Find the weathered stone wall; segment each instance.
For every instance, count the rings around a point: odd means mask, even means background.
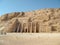
[[[60,32],[60,8],[52,8],[50,9],[43,9],[30,12],[17,12],[6,14],[0,17],[0,32],[14,32],[19,33],[17,32],[22,33],[35,33],[48,32]]]

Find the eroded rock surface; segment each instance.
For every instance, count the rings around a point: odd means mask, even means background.
[[[34,33],[47,32],[60,32],[60,8],[50,8],[48,9],[43,9],[29,12],[15,12],[6,14],[0,17],[0,32],[16,32],[19,33],[17,32],[22,33]]]

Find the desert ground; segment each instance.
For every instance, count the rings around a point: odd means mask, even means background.
[[[6,35],[2,34],[4,35],[0,35],[0,45],[60,45],[60,33],[7,33]]]

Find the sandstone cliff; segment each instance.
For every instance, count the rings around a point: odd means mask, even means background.
[[[16,32],[19,33],[17,32],[22,33],[34,33],[38,32],[36,33],[45,32],[60,32],[60,8],[48,8],[50,9],[45,9],[37,10],[29,12],[15,12],[6,14],[0,17],[0,32]]]

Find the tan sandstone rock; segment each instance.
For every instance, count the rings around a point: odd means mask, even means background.
[[[35,33],[48,32],[60,32],[60,8],[51,8],[47,9],[43,9],[29,12],[15,12],[6,14],[0,17],[0,31],[5,32],[13,32],[26,33]]]

